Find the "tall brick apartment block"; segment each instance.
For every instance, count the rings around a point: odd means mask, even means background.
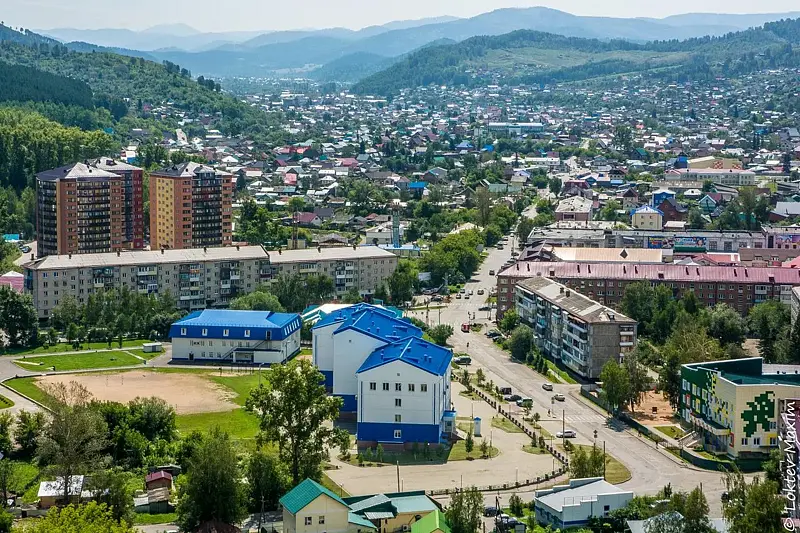
[[[231,244],[232,234],[232,212],[233,176],[198,163],[189,162],[180,165],[176,165],[151,173],[149,189],[150,201],[150,246],[153,251],[160,248],[175,249],[226,246]]]
[[[143,247],[143,206],[141,201],[127,203],[126,191],[130,189],[130,197],[141,196],[141,169],[127,165],[122,174],[98,168],[87,161],[45,171],[37,175],[37,252],[39,256],[67,254],[102,253]],[[111,167],[108,160],[104,160],[104,167]],[[141,221],[137,230],[136,219]]]

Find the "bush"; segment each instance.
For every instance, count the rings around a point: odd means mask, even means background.
[[[524,504],[521,498],[514,492],[509,499],[509,506],[511,514],[518,517],[524,515]]]

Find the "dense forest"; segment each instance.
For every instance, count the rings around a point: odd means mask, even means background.
[[[34,68],[0,62],[0,101],[13,101],[52,102],[69,106],[72,105],[85,108],[94,108],[92,92],[88,85],[84,82],[48,73]]]
[[[580,80],[626,72],[661,72],[670,77],[701,77],[740,74],[766,68],[793,67],[800,66],[800,19],[771,22],[762,27],[720,36],[643,43],[615,40],[584,39],[526,30],[521,30],[498,36],[479,36],[451,45],[426,48],[411,55],[396,64],[357,83],[352,89],[357,93],[391,95],[405,88],[432,84],[466,86],[485,84],[489,80],[500,80],[509,84],[546,84]],[[588,58],[582,65],[543,67],[536,73],[524,72],[514,64],[499,67],[487,59],[491,52],[508,51],[524,54],[526,50],[567,51],[588,54]],[[619,58],[621,52],[631,53],[630,57]],[[653,53],[664,55],[653,60]],[[646,52],[645,56],[635,56],[637,52]]]

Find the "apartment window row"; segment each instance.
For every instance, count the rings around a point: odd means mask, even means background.
[[[408,392],[415,392],[416,388],[416,384],[412,383],[408,383],[407,388]],[[390,382],[382,382],[382,391],[390,391]],[[369,386],[369,390],[373,391],[377,391],[377,382],[370,382]],[[401,383],[395,383],[395,392],[402,392],[403,387]],[[428,385],[424,383],[419,385],[420,392],[427,392]]]

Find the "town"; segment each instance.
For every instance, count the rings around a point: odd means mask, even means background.
[[[530,64],[513,73],[497,56],[486,68],[471,63],[458,83],[412,83],[381,91],[387,72],[401,72],[402,62],[348,83],[298,75],[196,77],[172,61],[154,62],[128,50],[72,43],[0,24],[0,81],[36,80],[42,95],[0,87],[0,267],[0,492],[0,531],[383,533],[777,532],[799,527],[796,410],[800,405],[800,83],[799,18],[761,27],[787,42],[754,55],[746,72],[742,61],[699,66],[696,56],[680,76],[642,67],[572,78],[555,69],[551,80]],[[65,75],[66,66],[84,65],[92,78]]]

